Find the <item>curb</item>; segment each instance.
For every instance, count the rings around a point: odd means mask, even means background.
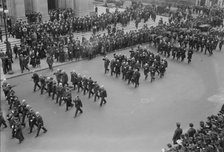
[[[32,71],[28,71],[30,72],[23,73],[9,77],[10,78],[6,78],[6,80],[8,80],[22,76],[27,75],[32,73]],[[69,62],[67,62],[57,65],[53,66],[53,68],[65,65],[70,64],[76,62],[86,60],[84,59],[80,59],[82,60],[77,60]],[[32,69],[36,72],[43,71],[48,69],[48,67],[43,67],[45,68],[37,69]],[[1,79],[0,82],[2,81]]]
[[[73,61],[67,62],[57,65],[53,66],[53,68],[62,66],[70,64],[81,61],[86,60],[88,59],[83,58],[85,59],[81,58],[83,59]],[[5,79],[8,80],[16,78],[22,76],[27,75],[32,73],[32,71],[28,71],[30,72],[22,73],[21,73],[17,75],[12,76],[8,78]],[[116,50],[112,52],[110,52],[107,54],[114,53],[115,53],[123,50],[132,48],[137,46],[140,44],[136,44],[138,45],[131,46],[121,49]],[[34,69],[35,72],[38,72],[43,71],[48,69],[48,67],[43,67],[45,68],[38,69]],[[99,56],[101,55],[99,54],[95,57],[91,59],[94,59]],[[149,43],[143,43],[140,45],[146,45]],[[2,81],[4,80],[0,80],[0,82]]]

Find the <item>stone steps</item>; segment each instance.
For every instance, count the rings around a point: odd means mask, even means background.
[[[16,44],[19,48],[21,43],[20,40],[21,39],[9,38],[8,39],[11,44],[12,50],[15,44]],[[6,52],[6,44],[5,43],[1,43],[0,41],[0,50],[3,50],[3,52]],[[5,37],[3,37],[3,41],[5,41]]]

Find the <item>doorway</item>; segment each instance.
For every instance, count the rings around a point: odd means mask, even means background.
[[[48,10],[52,10],[57,8],[56,1],[57,0],[48,0]]]

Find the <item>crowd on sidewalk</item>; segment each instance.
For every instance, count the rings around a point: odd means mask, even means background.
[[[177,123],[177,128],[174,133],[172,140],[173,140],[173,145],[169,143],[168,145],[167,143],[167,148],[162,149],[163,152],[215,152],[223,152],[224,148],[224,104],[221,109],[218,113],[217,115],[212,115],[207,117],[207,121],[205,123],[204,121],[200,121],[200,128],[196,129],[194,128],[194,124],[190,122],[189,127],[191,127],[187,130],[184,134],[180,123]]]
[[[64,62],[67,60],[72,60],[72,58],[84,58],[91,54],[101,51],[95,51],[101,49],[99,45],[97,46],[91,46],[85,42],[74,39],[73,32],[83,31],[82,32],[91,30],[96,31],[107,28],[110,33],[116,33],[116,26],[118,22],[126,26],[131,20],[136,20],[137,24],[141,21],[142,17],[146,21],[151,17],[154,21],[156,16],[154,13],[153,9],[149,7],[144,7],[140,4],[136,4],[122,12],[116,11],[113,13],[108,12],[98,16],[87,16],[80,18],[73,17],[73,13],[71,9],[59,10],[50,11],[50,21],[42,23],[27,23],[20,20],[15,23],[12,28],[12,34],[21,39],[21,46],[14,47],[14,53],[19,56],[21,71],[22,73],[24,68],[29,67],[26,65],[31,64],[35,69],[36,65],[40,65],[40,60],[46,57],[52,57],[48,61],[52,62],[52,58],[54,58],[60,62]],[[3,59],[3,64],[4,74],[11,70],[8,70],[9,65],[13,63],[12,54],[12,50],[6,53],[8,54],[3,54],[2,61]],[[93,38],[97,37],[101,39],[103,38],[96,35],[95,34]],[[105,24],[100,22],[106,22]],[[100,41],[95,43],[101,43]]]

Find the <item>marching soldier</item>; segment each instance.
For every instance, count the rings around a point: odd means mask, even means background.
[[[41,93],[39,94],[43,94],[44,90],[48,91],[47,90],[45,86],[47,85],[46,84],[46,77],[44,76],[40,76],[41,89]]]
[[[47,131],[48,130],[44,127],[44,123],[42,117],[39,113],[40,112],[36,112],[36,119],[37,129],[37,133],[35,137],[38,137],[39,135],[40,130],[43,129],[45,134]]]
[[[77,81],[78,85],[78,93],[80,90],[80,88],[83,89],[82,81],[82,77],[79,73],[78,75]]]
[[[75,117],[76,117],[78,113],[78,112],[83,113],[82,109],[80,108],[83,106],[80,98],[79,97],[78,95],[73,102],[75,103],[76,110],[74,118]]]
[[[56,88],[57,95],[56,100],[56,105],[58,102],[60,106],[63,94],[63,88],[62,83],[59,83],[59,84]]]
[[[140,75],[139,69],[135,69],[137,70],[133,73],[133,81],[135,85],[135,89],[138,85],[139,87],[139,83]]]
[[[96,98],[99,98],[99,91],[100,87],[97,82],[94,82],[94,88],[93,86],[94,94],[94,103],[96,100]]]
[[[128,84],[130,84],[132,77],[134,72],[131,66],[130,65],[127,71],[125,80],[128,80]]]
[[[105,89],[104,90],[104,86],[101,86],[100,89],[100,95],[101,99],[100,106],[102,106],[102,104],[106,104],[107,103],[105,98],[107,97],[107,93]]]
[[[32,108],[31,109],[29,105],[27,105],[27,108],[29,108],[29,111],[27,115],[30,129],[29,134],[31,134],[33,130],[34,125],[36,125],[36,117],[35,113]]]
[[[78,85],[78,80],[77,82],[78,76],[75,71],[72,71],[71,74],[71,81],[74,87],[74,91],[75,90],[77,85]]]
[[[110,61],[107,57],[107,56],[103,58],[104,62],[105,75],[108,71],[109,73],[109,67],[108,69],[110,62]]]
[[[62,81],[62,86],[64,87],[66,83],[67,87],[69,85],[68,82],[68,76],[66,72],[64,71],[62,71],[62,79],[61,77]]]
[[[189,49],[187,54],[189,55],[187,57],[188,61],[188,65],[190,63],[192,58],[193,52],[193,50],[191,49]]]
[[[156,70],[154,66],[153,65],[150,69],[151,78],[151,82],[153,82],[155,79],[155,74]]]
[[[53,87],[53,78],[48,77],[47,80],[47,88],[48,96],[50,97],[53,90],[52,91]]]
[[[37,88],[41,89],[41,86],[39,84],[39,75],[35,72],[34,72],[32,77],[34,84],[34,93],[36,91],[36,87],[39,87]]]
[[[57,93],[57,84],[56,80],[53,80],[52,91],[52,100],[54,100],[55,96]]]
[[[22,128],[20,122],[17,120],[13,128],[15,134],[14,137],[16,137],[19,141],[19,145],[24,139],[24,137],[22,132]]]
[[[90,96],[94,94],[92,90],[93,90],[94,84],[92,83],[94,83],[91,77],[90,76],[88,80],[88,84],[89,98],[92,97]]]
[[[112,76],[113,76],[115,65],[115,59],[112,59],[110,63],[111,75]]]
[[[72,96],[71,91],[72,90],[68,89],[66,90],[66,94],[63,98],[63,99],[66,104],[66,110],[67,112],[69,107],[73,107],[72,100]]]
[[[57,83],[59,84],[61,81],[62,73],[63,72],[59,69],[56,70],[58,71],[53,74],[56,76]]]
[[[86,76],[84,75],[82,80],[83,84],[83,94],[85,95],[88,89],[88,82]]]
[[[144,70],[145,80],[148,78],[148,75],[150,67],[149,66],[147,62],[143,67]]]
[[[20,105],[22,115],[22,119],[21,126],[22,124],[25,128],[25,118],[27,115],[29,111],[28,107],[27,106],[26,100],[24,98],[22,101],[21,107]]]

